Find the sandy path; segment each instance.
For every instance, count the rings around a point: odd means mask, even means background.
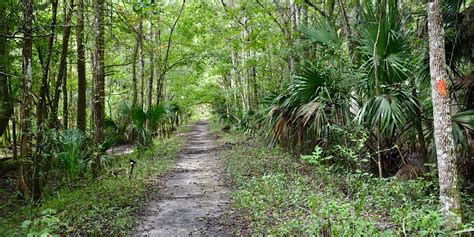
[[[230,236],[224,225],[224,218],[230,209],[229,203],[228,190],[224,182],[222,165],[218,157],[214,142],[207,123],[202,121],[196,124],[188,135],[188,142],[180,154],[174,170],[164,178],[164,186],[157,195],[148,204],[139,226],[132,235],[138,236]]]

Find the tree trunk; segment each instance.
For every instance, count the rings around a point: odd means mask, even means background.
[[[345,35],[348,43],[349,54],[354,55],[354,42],[352,36],[352,30],[350,25],[348,16],[347,16],[344,4],[342,1],[343,0],[339,0],[338,2],[341,9],[342,16],[344,28]]]
[[[133,85],[132,104],[132,108],[135,108],[137,105],[138,96],[137,87],[137,82],[136,67],[137,57],[139,44],[138,39],[135,45],[133,53],[132,70],[132,81]]]
[[[142,10],[140,10],[139,27],[138,37],[139,49],[138,47],[139,53],[139,60],[140,80],[140,105],[143,110],[144,107],[144,79],[145,81],[144,74],[144,61],[143,42],[143,19]]]
[[[379,41],[380,36],[381,24],[383,14],[383,10],[379,14],[378,21],[378,25],[376,39],[374,43],[373,55],[374,73],[375,95],[375,96],[379,96],[379,83],[378,68],[379,66],[377,46]],[[380,121],[379,120],[376,131],[377,141],[377,162],[379,177],[382,178],[383,176],[383,171],[382,156],[380,151],[381,149],[382,130],[380,125]]]
[[[69,5],[66,0],[64,2],[64,20],[63,24],[65,24],[62,42],[62,49],[60,59],[60,63],[58,71],[58,76],[55,85],[55,89],[54,96],[51,107],[50,122],[50,127],[57,127],[58,125],[57,120],[58,122],[58,108],[61,91],[60,88],[67,76],[67,62],[68,46],[71,26],[71,22],[73,10],[73,0],[70,0]],[[66,10],[69,9],[69,11]]]
[[[42,155],[43,139],[44,125],[43,123],[46,117],[46,95],[48,84],[48,79],[51,59],[52,51],[54,40],[54,35],[56,24],[58,2],[57,0],[52,2],[52,19],[50,27],[50,35],[48,39],[48,46],[45,59],[43,64],[42,77],[40,89],[39,101],[37,105],[37,122],[36,145],[36,151],[35,158],[38,159],[43,156]],[[39,180],[37,172],[34,173],[33,181],[36,187],[33,188],[33,197],[38,200],[40,196]],[[38,164],[41,161],[37,160]]]
[[[68,100],[67,87],[67,83],[66,76],[63,81],[62,79],[62,85],[63,103],[63,129],[68,129],[68,121],[69,117],[68,108]],[[65,75],[67,75],[68,67],[66,67],[66,70]],[[67,66],[67,63],[66,64]]]
[[[33,104],[32,83],[33,85],[32,68],[32,30],[33,8],[33,0],[23,0],[24,8],[25,6],[23,27],[24,31],[23,52],[22,51],[23,59],[23,74],[24,76],[22,86],[22,94],[20,118],[21,124],[20,153],[20,157],[18,175],[17,184],[18,190],[22,195],[26,197],[30,195],[30,190],[25,179],[23,163],[22,160],[31,158],[32,152],[32,124],[34,119],[32,111]],[[34,173],[36,170],[37,163],[35,159],[34,164]],[[35,190],[34,194],[38,194],[39,190]]]
[[[158,57],[156,69],[156,74],[155,76],[157,79],[156,85],[157,83],[156,90],[156,105],[159,105],[161,101],[162,83],[161,79],[162,79],[160,70],[162,65],[162,59],[161,48],[159,48],[158,51]],[[161,30],[158,30],[157,37],[157,44],[160,45],[161,41]]]
[[[94,0],[94,14],[95,22],[94,26],[95,36],[95,48],[94,59],[95,59],[94,70],[94,126],[95,124],[94,141],[98,147],[103,143],[104,139],[104,135],[103,131],[104,125],[104,109],[105,87],[104,89],[105,82],[104,59],[104,26],[103,22],[104,14],[104,0]],[[94,162],[93,172],[95,177],[99,176],[98,175],[100,162],[100,152],[97,152]]]
[[[84,38],[84,4],[83,0],[78,0],[77,25],[77,62],[78,84],[78,91],[77,114],[77,126],[82,132],[86,132],[86,94],[87,86],[86,75],[85,52],[83,40]]]
[[[454,148],[454,143],[451,116],[450,115],[450,101],[447,89],[447,80],[444,33],[441,9],[441,0],[433,0],[428,3],[428,26],[429,44],[430,68],[432,92],[434,127],[434,133],[437,157],[440,192],[440,201],[447,225],[448,229],[457,229],[461,223],[461,219],[460,192],[458,182],[458,173],[456,165],[456,156]]]
[[[43,65],[41,85],[40,87],[39,102],[37,106],[37,124],[38,130],[37,139],[37,143],[40,144],[42,139],[43,122],[45,118],[46,102],[46,96],[48,84],[48,80],[50,69],[50,65],[53,45],[54,43],[55,29],[56,25],[58,1],[52,1],[52,19],[50,27],[50,34],[48,40],[48,46],[45,59]]]
[[[416,105],[414,111],[416,115],[417,119],[414,122],[414,124],[417,134],[419,146],[419,150],[423,163],[425,164],[429,163],[429,158],[427,154],[426,144],[422,125],[422,115],[421,106],[422,106],[418,99],[418,95],[416,90],[416,86],[413,78],[412,83],[412,95],[416,100]]]
[[[13,112],[13,101],[10,95],[9,88],[9,84],[8,75],[4,73],[9,71],[10,67],[9,50],[8,42],[2,42],[0,45],[0,137],[3,136]],[[6,14],[0,14],[0,33],[8,36],[9,32],[7,21],[10,19],[7,19]],[[0,12],[5,12],[6,4],[0,4]]]
[[[152,106],[152,101],[154,74],[154,54],[153,50],[150,50],[149,54],[150,58],[150,75],[148,83],[148,87],[147,92],[148,92],[147,97],[147,105],[149,110]],[[153,25],[151,21],[150,23],[150,41],[153,41],[153,35],[154,37],[153,29]]]

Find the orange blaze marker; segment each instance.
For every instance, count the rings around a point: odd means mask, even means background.
[[[438,92],[441,96],[447,96],[447,84],[446,80],[438,80],[437,82],[437,86]]]

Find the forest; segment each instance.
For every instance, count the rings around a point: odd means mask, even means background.
[[[0,0],[0,236],[397,236],[473,236],[474,227],[474,4],[471,0],[52,0]]]

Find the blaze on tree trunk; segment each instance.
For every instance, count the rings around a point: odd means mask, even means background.
[[[104,104],[105,90],[104,86],[105,82],[104,59],[104,27],[103,23],[104,7],[104,0],[94,0],[94,14],[95,22],[94,26],[95,36],[95,48],[94,57],[95,61],[94,68],[94,101],[93,105],[94,111],[94,122],[95,126],[94,141],[99,147],[103,143],[104,139],[103,129],[104,127]],[[93,172],[95,177],[97,177],[99,169],[100,159],[100,151],[98,151],[95,158],[93,168]]]
[[[85,53],[83,40],[84,36],[83,29],[84,31],[84,4],[83,0],[78,0],[77,25],[77,62],[78,84],[77,121],[77,127],[84,133],[86,129],[86,83],[86,76]]]
[[[33,81],[32,74],[32,29],[33,7],[33,0],[24,0],[23,3],[25,8],[24,13],[24,22],[23,29],[24,27],[23,63],[23,74],[24,76],[22,86],[22,90],[21,111],[20,115],[21,127],[20,150],[20,159],[17,177],[17,187],[19,192],[26,197],[30,195],[30,190],[25,179],[24,168],[22,160],[30,158],[32,151],[32,132],[31,132],[33,120],[32,108],[33,104],[32,85]],[[35,167],[37,162],[34,162]]]
[[[459,227],[461,223],[460,204],[460,195],[458,183],[458,173],[457,173],[451,117],[450,116],[450,99],[447,92],[447,79],[444,34],[443,23],[441,11],[441,0],[433,0],[428,3],[428,24],[429,44],[430,68],[432,92],[434,127],[434,133],[437,156],[440,191],[440,201],[444,215],[447,221],[447,227],[450,229],[455,229]]]

